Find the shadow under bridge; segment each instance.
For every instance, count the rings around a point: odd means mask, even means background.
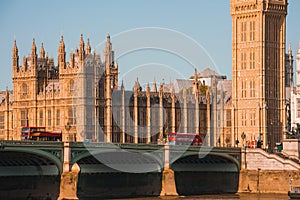
[[[91,150],[83,156],[80,156],[72,161],[75,162],[79,165],[81,170],[79,176],[78,188],[77,192],[79,199],[111,198],[117,197],[142,196],[159,196],[161,189],[162,153],[163,152],[155,151],[144,151],[138,152],[126,149],[101,149],[97,151]]]
[[[16,199],[35,198],[46,197],[57,198],[59,194],[60,177],[62,169],[62,144],[58,143],[57,144],[49,143],[27,142],[28,143],[17,141],[2,141],[0,151],[0,199]]]
[[[240,165],[240,149],[230,149],[232,150],[214,148],[209,151],[199,149],[195,148],[191,148],[178,157],[178,151],[170,149],[170,162],[171,160],[170,168],[175,172],[175,178],[176,186],[178,194],[183,195],[211,194],[222,193],[236,193],[238,190],[239,177]]]

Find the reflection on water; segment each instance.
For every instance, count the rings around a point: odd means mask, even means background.
[[[195,196],[191,196],[167,197],[162,197],[134,198],[128,198],[128,200],[175,200],[222,200],[289,200],[289,196],[288,198],[287,194],[226,194],[224,195],[205,195]],[[121,199],[124,200],[126,199]]]

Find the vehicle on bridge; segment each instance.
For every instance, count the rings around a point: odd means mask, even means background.
[[[187,133],[171,132],[168,136],[168,141],[170,145],[201,145],[202,143],[202,139],[199,134],[193,133]]]
[[[300,199],[300,187],[292,187],[292,185],[289,192],[288,190],[288,195],[290,198],[291,199]],[[291,180],[292,182],[292,179]]]
[[[62,139],[62,131],[60,130],[50,131],[46,131],[46,127],[32,126],[24,126],[26,127],[22,127],[22,140],[32,140],[51,141],[61,141]]]

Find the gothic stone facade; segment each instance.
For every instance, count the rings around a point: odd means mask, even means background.
[[[24,56],[22,64],[20,65],[17,45],[15,40],[12,55],[13,92],[7,91],[0,93],[0,139],[21,140],[21,127],[26,126],[45,126],[47,131],[62,130],[64,140],[67,134],[75,136],[78,142],[87,139],[93,139],[110,142],[155,143],[162,140],[165,133],[172,131],[183,132],[200,133],[203,137],[211,132],[209,127],[210,109],[209,93],[205,94],[200,93],[200,83],[196,78],[192,83],[192,89],[184,88],[178,93],[174,93],[174,88],[166,93],[162,84],[158,91],[155,83],[151,91],[149,84],[143,92],[137,80],[133,91],[125,91],[124,85],[118,87],[118,64],[115,60],[109,35],[106,41],[103,62],[99,54],[92,53],[89,41],[86,46],[82,34],[78,49],[70,54],[68,63],[66,59],[65,43],[62,36],[58,50],[58,65],[56,66],[53,58],[48,57],[42,44],[39,57],[34,39],[32,44],[31,53],[28,57]],[[67,132],[64,126],[69,123],[72,128]]]
[[[264,148],[273,148],[276,142],[281,142],[286,123],[285,106],[285,56],[287,1],[288,0],[231,0],[232,32],[232,104],[233,108],[232,123],[232,139],[242,141],[241,134],[245,133],[247,139],[256,139],[260,136],[263,141]]]

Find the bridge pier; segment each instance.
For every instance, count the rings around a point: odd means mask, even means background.
[[[171,169],[170,168],[170,148],[168,143],[167,142],[164,146],[164,169],[162,175],[162,189],[160,195],[161,196],[178,196],[177,190],[176,187],[174,171]]]
[[[60,188],[60,193],[58,199],[59,200],[78,200],[77,193],[78,175],[80,171],[80,168],[77,163],[74,164],[70,171],[70,161],[71,151],[70,144],[67,140],[67,142],[64,142],[64,149],[63,153],[64,153],[63,167],[63,171],[61,175]]]

